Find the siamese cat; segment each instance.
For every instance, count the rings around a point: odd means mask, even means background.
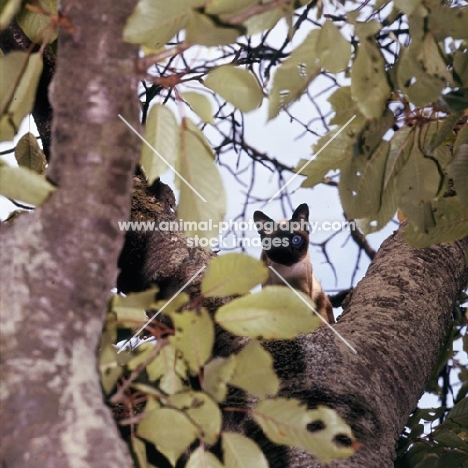
[[[290,220],[282,220],[275,222],[261,211],[254,211],[254,220],[262,241],[263,250],[261,255],[261,259],[267,267],[271,266],[294,288],[305,293],[314,301],[318,313],[329,323],[335,323],[332,305],[316,278],[314,277],[308,249],[309,245],[309,212],[308,205],[304,203],[298,206]],[[264,285],[284,285],[283,280],[270,269],[269,276]]]

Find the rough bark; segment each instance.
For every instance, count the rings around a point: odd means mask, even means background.
[[[466,241],[435,246],[425,249],[413,249],[404,242],[401,229],[384,242],[364,277],[346,301],[344,312],[334,327],[357,351],[356,355],[325,326],[313,333],[294,340],[265,343],[265,347],[274,355],[277,371],[282,381],[281,395],[301,399],[311,408],[321,404],[334,408],[351,426],[358,440],[364,445],[352,458],[327,465],[331,468],[392,467],[395,454],[395,444],[410,413],[414,410],[429,378],[447,330],[453,307],[468,279],[464,250]],[[225,414],[227,428],[254,437],[264,450],[272,468],[317,468],[323,466],[309,454],[269,443],[258,429],[243,413],[233,412]],[[158,260],[161,254],[157,250],[160,234],[153,233],[146,238],[147,255],[140,266],[143,279],[167,277],[166,263]],[[225,356],[237,350],[246,342],[218,329],[215,354]],[[170,268],[174,273],[172,280],[178,284],[190,279],[190,271],[175,265],[188,255],[183,243],[177,242],[173,248],[175,261]],[[233,391],[228,406],[241,406],[246,403],[244,395]],[[140,219],[158,218],[148,213]]]
[[[20,215],[10,226],[3,226],[0,235],[2,262],[1,301],[1,435],[1,464],[7,468],[116,467],[132,466],[126,446],[119,437],[110,412],[103,402],[96,361],[96,350],[108,299],[117,275],[117,258],[123,243],[123,235],[116,221],[128,219],[132,176],[139,151],[137,139],[119,118],[118,113],[133,122],[138,122],[137,86],[132,67],[128,66],[137,55],[137,48],[121,42],[123,24],[136,4],[136,0],[125,0],[120,2],[83,0],[74,3],[69,13],[74,30],[62,30],[59,39],[59,64],[51,97],[55,115],[53,131],[52,156],[48,177],[58,185],[56,192],[34,213]]]
[[[439,353],[448,325],[453,308],[468,278],[464,249],[467,242],[439,245],[424,249],[411,248],[402,240],[401,229],[383,243],[365,276],[356,287],[344,312],[334,327],[356,350],[356,355],[331,331],[326,328],[288,343],[278,342],[266,346],[274,355],[278,372],[282,380],[282,394],[305,401],[310,408],[322,403],[333,408],[349,423],[358,439],[365,446],[349,459],[330,463],[329,468],[393,467],[395,452],[395,442],[423,392]],[[317,468],[323,466],[309,454],[296,450],[277,450],[269,446],[271,467]]]

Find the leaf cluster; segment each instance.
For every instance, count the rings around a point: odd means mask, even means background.
[[[268,462],[257,444],[246,436],[223,430],[223,411],[246,411],[273,443],[309,450],[323,461],[350,456],[358,446],[349,426],[331,409],[322,407],[309,411],[299,400],[277,397],[280,384],[273,367],[273,358],[262,346],[259,340],[286,339],[308,332],[319,326],[321,320],[289,289],[281,287],[266,288],[260,292],[249,294],[250,289],[266,280],[268,270],[261,262],[243,254],[228,254],[211,260],[201,286],[201,297],[191,300],[183,292],[172,301],[155,301],[155,289],[123,297],[117,295],[113,300],[101,343],[100,366],[104,391],[111,395],[110,401],[145,402],[144,412],[120,424],[132,424],[131,448],[140,467],[149,466],[143,441],[152,444],[174,466],[186,454],[186,467],[205,466],[224,467],[268,467]],[[116,326],[135,326],[146,320],[145,311],[163,311],[171,326],[155,324],[152,330],[158,342],[144,344],[132,352],[119,352],[113,344],[116,338]],[[216,324],[235,335],[250,338],[239,352],[226,358],[212,356]],[[229,406],[229,388],[237,388],[252,395],[256,402],[251,409]],[[240,296],[219,308],[213,316],[204,308],[202,298]],[[211,450],[220,440],[222,454],[220,458]],[[311,432],[307,428],[314,424],[321,429]]]

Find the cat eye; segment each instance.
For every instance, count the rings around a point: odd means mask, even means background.
[[[296,246],[301,244],[303,240],[301,236],[299,235],[294,235],[291,240],[292,244]]]

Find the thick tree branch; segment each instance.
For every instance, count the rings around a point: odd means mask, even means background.
[[[63,467],[84,466],[92,468],[132,466],[127,447],[119,437],[110,412],[103,402],[96,361],[96,351],[110,290],[115,285],[118,255],[124,239],[116,221],[128,219],[132,176],[139,151],[137,140],[119,118],[119,113],[132,122],[138,122],[137,83],[132,76],[133,70],[121,65],[137,58],[137,48],[121,42],[123,24],[136,4],[136,0],[125,0],[121,2],[84,0],[74,4],[69,13],[74,31],[60,31],[59,58],[52,101],[55,115],[49,176],[59,187],[44,205],[31,214],[21,215],[0,232],[0,248],[2,253],[1,310],[1,377],[3,389],[1,404],[1,463],[9,468]]]

